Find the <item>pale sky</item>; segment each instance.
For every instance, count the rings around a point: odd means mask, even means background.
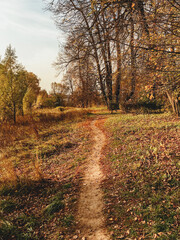
[[[58,52],[58,39],[61,43],[63,37],[58,30],[57,30],[50,13],[44,10],[45,5],[43,0],[0,0],[0,55],[2,59],[4,56],[5,50],[9,44],[16,49],[16,54],[18,57],[18,62],[22,64],[26,69],[27,71],[35,73],[41,80],[40,84],[41,88],[49,91],[51,87],[51,83],[55,81],[59,83],[60,79],[55,77],[57,73],[53,67],[52,64],[56,59]]]

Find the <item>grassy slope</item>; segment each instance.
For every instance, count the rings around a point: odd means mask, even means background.
[[[71,234],[75,234],[76,226],[74,218],[74,214],[81,175],[81,168],[90,148],[88,125],[88,121],[83,119],[86,113],[79,110],[73,110],[58,114],[58,112],[41,113],[34,118],[33,122],[28,119],[19,122],[16,126],[10,125],[1,126],[1,152],[6,153],[4,157],[1,157],[0,166],[0,239],[57,239],[69,239]]]
[[[179,213],[179,205],[180,193],[178,188],[179,184],[180,146],[180,122],[168,114],[156,115],[132,115],[114,115],[108,119],[105,126],[108,135],[110,136],[108,152],[103,163],[106,167],[107,179],[103,185],[105,195],[107,222],[109,228],[113,234],[113,239],[178,239]],[[109,170],[107,170],[107,165],[109,165]]]

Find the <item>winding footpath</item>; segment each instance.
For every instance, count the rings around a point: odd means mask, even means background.
[[[81,239],[84,240],[110,240],[110,237],[105,227],[105,220],[103,214],[103,210],[104,206],[103,201],[103,193],[100,186],[104,176],[101,170],[100,165],[100,159],[102,150],[105,144],[106,138],[104,134],[95,124],[100,120],[96,120],[91,123],[91,126],[94,138],[94,142],[93,149],[90,156],[87,160],[83,181],[83,185],[81,189],[80,198],[78,208],[78,220],[82,236]]]

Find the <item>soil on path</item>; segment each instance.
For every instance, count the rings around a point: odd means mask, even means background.
[[[91,154],[87,160],[86,166],[84,174],[83,183],[81,190],[78,208],[78,220],[80,228],[81,235],[81,239],[94,240],[109,240],[110,237],[105,227],[105,220],[103,214],[103,210],[104,206],[103,201],[103,194],[100,186],[104,176],[102,172],[100,167],[100,163],[101,153],[106,141],[106,138],[103,132],[98,128],[96,124],[100,120],[96,120],[91,123],[91,126],[94,138],[94,143]]]

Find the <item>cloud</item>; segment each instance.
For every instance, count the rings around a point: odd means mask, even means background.
[[[45,36],[47,37],[51,37],[51,35],[57,35],[57,30],[53,24],[53,20],[51,19],[50,18],[50,14],[46,12],[43,11],[43,6],[39,5],[35,6],[39,8],[32,7],[33,1],[21,0],[9,0],[11,1],[6,1],[0,2],[0,21],[1,19],[0,27],[12,28],[13,27],[17,28],[18,31],[23,31],[27,33],[36,34],[48,33],[49,34]],[[29,4],[25,4],[25,2],[27,3]]]
[[[56,58],[58,50],[58,32],[51,17],[49,13],[44,11],[43,8],[44,6],[42,0],[0,0],[0,37],[1,41],[0,50],[0,54],[1,56],[8,44],[11,44],[16,50],[17,55],[20,61],[24,65],[28,67],[27,71],[35,71],[34,73],[38,75],[42,80],[43,85],[47,85],[48,89],[50,85],[50,81],[52,82],[55,75],[55,70],[51,67],[52,63]],[[29,69],[30,66],[33,69]]]

